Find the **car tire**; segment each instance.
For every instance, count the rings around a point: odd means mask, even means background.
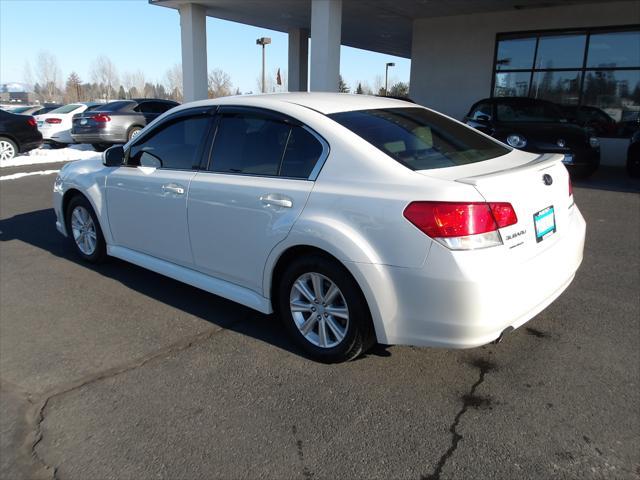
[[[626,166],[628,175],[633,178],[640,178],[640,143],[636,143],[630,147],[628,151],[627,160]]]
[[[0,137],[0,160],[4,161],[12,159],[19,154],[19,149],[16,143],[10,139],[6,137]]]
[[[136,126],[130,128],[127,134],[127,140],[129,141],[139,134],[142,129],[142,127]]]
[[[102,152],[106,150],[109,146],[110,145],[102,144],[92,144],[92,146],[96,152]]]
[[[90,263],[100,263],[106,258],[106,243],[98,220],[93,208],[87,198],[82,195],[78,194],[71,199],[67,207],[65,216],[67,233],[78,255],[84,260]]]
[[[294,341],[312,358],[327,363],[334,363],[352,360],[365,352],[375,344],[375,335],[369,309],[364,296],[358,285],[349,272],[338,262],[322,255],[311,255],[296,260],[286,267],[280,278],[277,288],[275,306],[277,315],[281,318]]]

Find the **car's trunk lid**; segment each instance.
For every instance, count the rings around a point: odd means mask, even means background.
[[[472,186],[482,195],[487,202],[508,202],[512,204],[518,219],[516,224],[499,230],[505,246],[526,257],[533,256],[551,246],[561,238],[568,223],[569,208],[573,201],[569,194],[569,180],[568,173],[562,162],[563,156],[556,154],[533,155],[522,152],[513,152],[508,155],[476,164],[440,169],[421,171],[424,175],[447,179]]]

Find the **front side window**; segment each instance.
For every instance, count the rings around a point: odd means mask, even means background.
[[[199,166],[200,162],[200,148],[205,140],[211,117],[205,116],[197,116],[178,119],[164,127],[160,127],[134,144],[130,149],[127,164],[131,166],[140,166],[169,169],[190,170]]]
[[[257,114],[243,113],[225,113],[220,118],[211,155],[210,170],[215,172],[253,175],[274,176],[307,179],[323,153],[323,146],[315,136],[302,127]]]
[[[334,113],[329,117],[358,135],[388,155],[412,170],[424,170],[448,167],[478,162],[504,155],[510,152],[510,149],[470,128],[453,121],[440,114],[421,108],[407,108],[379,109]]]
[[[533,101],[515,101],[504,103],[499,102],[497,105],[497,120],[501,122],[516,123],[557,123],[564,120],[562,112],[552,104],[545,102],[534,102]]]

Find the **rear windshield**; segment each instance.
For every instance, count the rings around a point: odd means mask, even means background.
[[[136,106],[136,103],[131,101],[114,101],[101,106],[100,108],[95,110],[109,112],[114,112]]]
[[[50,111],[49,112],[49,113],[54,114],[58,113],[60,114],[64,114],[69,113],[81,107],[81,105],[77,104],[69,104],[64,106],[63,106]]]
[[[11,113],[19,114],[24,112],[28,110],[34,108],[31,106],[27,106],[25,107],[19,107],[11,109]]]
[[[501,122],[542,123],[554,123],[567,121],[562,112],[559,108],[552,104],[547,103],[519,102],[511,102],[507,103],[497,103],[497,120]]]
[[[412,107],[407,108],[377,109],[336,113],[328,116],[355,133],[385,153],[412,170],[424,170],[441,168],[479,162],[507,154],[512,150],[482,135],[470,128],[455,122],[444,116],[423,108]]]

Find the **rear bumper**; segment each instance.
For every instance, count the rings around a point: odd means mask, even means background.
[[[384,312],[372,311],[374,317],[381,316],[384,332],[377,331],[379,341],[387,343],[454,348],[471,348],[492,342],[508,327],[518,328],[539,313],[551,303],[569,286],[582,260],[586,226],[578,207],[574,206],[570,215],[569,227],[553,245],[532,258],[518,263],[509,257],[508,248],[499,247],[482,250],[453,252],[434,243],[424,267],[418,269],[385,267],[388,284],[387,292],[378,293],[388,299]],[[395,293],[387,297],[390,290]],[[369,275],[376,276],[372,270]]]
[[[121,135],[109,133],[86,133],[80,134],[72,133],[71,136],[76,143],[96,144],[100,143],[113,144],[121,143],[123,144],[127,142],[126,137]]]
[[[41,136],[39,139],[35,140],[31,140],[27,142],[24,142],[20,144],[20,153],[28,152],[29,151],[38,148],[42,145],[43,142]]]

